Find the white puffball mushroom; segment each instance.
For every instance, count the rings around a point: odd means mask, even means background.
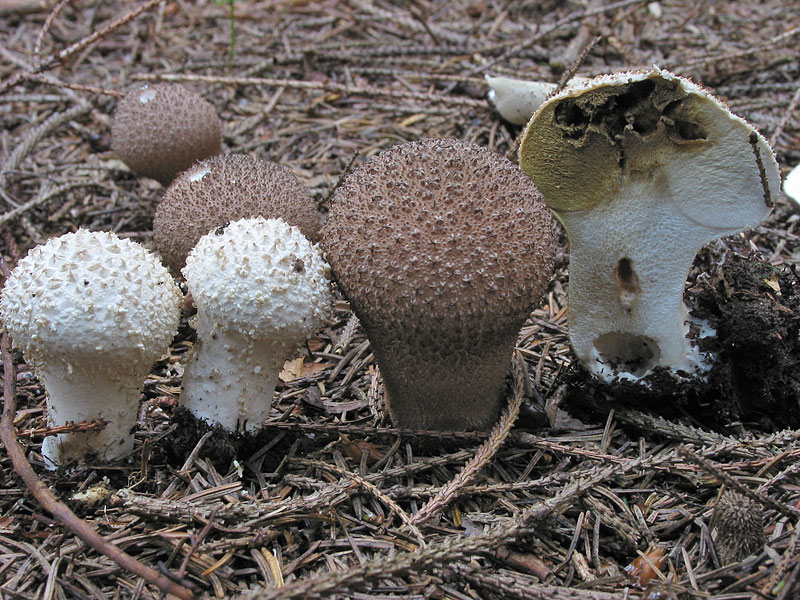
[[[796,207],[800,208],[800,165],[793,168],[786,177],[784,181],[783,188],[784,193],[789,199],[793,201]]]
[[[503,119],[513,124],[520,125],[526,125],[533,114],[557,88],[557,84],[540,81],[529,81],[500,76],[494,77],[486,75],[485,79],[489,88],[488,99]],[[581,77],[570,79],[569,84],[586,81],[588,79]]]
[[[182,294],[169,273],[156,257],[138,244],[110,233],[79,230],[53,239],[32,249],[16,266],[4,287],[0,307],[3,322],[20,348],[32,363],[47,392],[48,426],[101,419],[107,422],[103,430],[60,434],[44,438],[42,453],[48,468],[55,468],[74,461],[83,462],[91,453],[107,461],[133,450],[133,430],[137,422],[140,393],[145,379],[155,361],[167,352],[178,327]]]
[[[281,220],[258,217],[235,221],[202,237],[188,256],[182,271],[197,307],[196,327],[198,339],[188,358],[183,381],[182,404],[197,417],[232,431],[246,431],[258,428],[268,417],[279,373],[284,363],[311,334],[321,329],[330,313],[332,304],[328,266],[318,249],[299,230]]]
[[[776,159],[767,141],[746,121],[730,113],[724,105],[695,83],[658,68],[648,72],[612,74],[569,87],[542,105],[525,129],[519,152],[520,167],[530,175],[565,228],[570,241],[568,331],[576,356],[591,372],[606,380],[625,379],[640,381],[658,366],[683,377],[709,369],[706,357],[688,340],[689,318],[682,297],[690,267],[699,249],[711,240],[756,225],[768,215],[781,181]]]

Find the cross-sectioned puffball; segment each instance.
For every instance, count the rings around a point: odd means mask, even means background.
[[[594,374],[608,381],[622,379],[641,382],[659,366],[683,379],[707,372],[712,361],[687,338],[692,322],[683,301],[683,291],[692,262],[701,247],[712,240],[756,225],[768,215],[780,184],[780,176],[772,149],[762,135],[699,85],[662,69],[643,72],[616,73],[568,87],[539,107],[524,132],[519,151],[520,167],[530,175],[567,231],[570,243],[568,330],[571,344],[579,360]],[[696,323],[698,336],[713,335],[705,323]]]

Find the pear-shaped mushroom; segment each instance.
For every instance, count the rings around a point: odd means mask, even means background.
[[[704,89],[686,79],[658,69],[647,72],[613,74],[571,86],[543,104],[526,127],[519,151],[520,167],[533,178],[548,204],[565,227],[570,240],[569,335],[576,356],[593,373],[607,380],[618,378],[639,380],[659,366],[685,376],[708,367],[705,357],[690,343],[687,309],[681,297],[692,261],[701,247],[712,239],[756,225],[771,212],[771,198],[779,191],[779,171],[770,145],[751,125],[731,113]]]
[[[458,430],[490,428],[501,411],[504,381],[518,333],[550,280],[555,246],[554,222],[533,183],[510,161],[477,145],[452,139],[428,139],[396,146],[369,160],[346,179],[334,196],[327,225],[323,228],[323,244],[337,282],[365,329],[384,379],[388,408],[395,425],[403,427]]]
[[[155,361],[167,351],[178,325],[182,295],[165,267],[150,253],[133,241],[120,239],[112,233],[79,230],[56,238],[34,248],[19,262],[6,283],[0,304],[3,322],[36,370],[47,391],[48,425],[55,426],[98,419],[107,421],[104,429],[97,431],[66,433],[44,438],[42,452],[48,467],[54,468],[74,460],[82,461],[91,453],[109,461],[133,449],[132,430],[137,422],[139,396],[146,376]]]

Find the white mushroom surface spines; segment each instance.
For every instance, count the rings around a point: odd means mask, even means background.
[[[132,450],[133,444],[131,430],[136,423],[140,390],[153,363],[166,352],[177,329],[180,311],[181,294],[169,273],[152,254],[133,241],[121,239],[113,233],[80,230],[51,240],[34,248],[19,262],[5,286],[0,307],[4,323],[14,340],[34,366],[48,393],[48,424],[54,425],[98,419],[109,421],[100,432],[62,434],[45,438],[42,451],[48,466],[55,467],[74,459],[80,460],[91,450],[107,460]]]
[[[307,337],[322,327],[329,315],[332,301],[327,265],[318,249],[298,229],[278,219],[259,218],[234,221],[222,231],[212,232],[202,237],[187,259],[183,272],[197,307],[196,325],[198,340],[188,360],[184,376],[182,404],[198,417],[221,425],[230,431],[256,429],[268,416],[278,375],[284,363]]]

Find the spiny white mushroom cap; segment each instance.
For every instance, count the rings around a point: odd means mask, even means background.
[[[266,219],[259,217],[231,222],[220,234],[214,231],[202,237],[190,254],[182,271],[198,308],[221,329],[234,329],[251,338],[273,337],[275,342],[295,347],[323,325],[329,314],[332,301],[328,273],[329,268],[318,249],[295,226],[290,226],[280,219]]]
[[[69,364],[101,355],[121,370],[127,370],[128,365],[146,363],[148,367],[168,349],[179,322],[181,293],[168,271],[154,256],[140,245],[107,232],[92,232],[83,229],[57,237],[33,249],[17,264],[5,286],[0,304],[3,322],[27,357],[40,369],[53,360]]]

